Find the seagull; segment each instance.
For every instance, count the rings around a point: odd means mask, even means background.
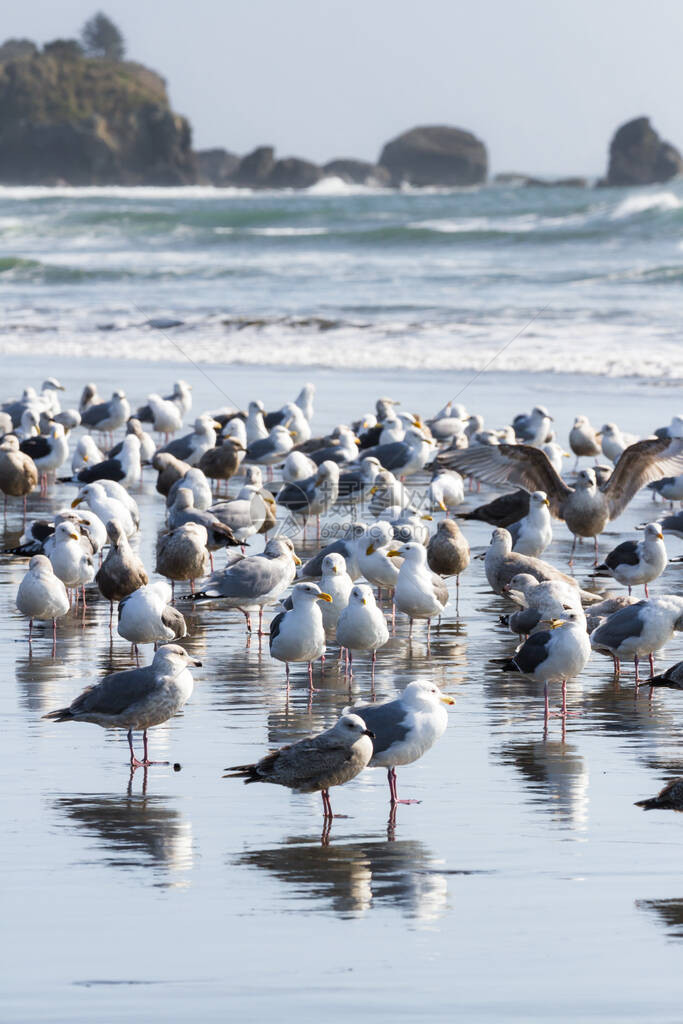
[[[447,464],[492,485],[509,480],[531,490],[544,490],[549,498],[552,515],[563,519],[574,536],[571,561],[578,536],[594,537],[597,563],[597,538],[609,522],[621,514],[635,494],[647,483],[666,472],[679,470],[683,465],[683,438],[639,441],[625,450],[608,481],[599,489],[593,469],[579,471],[573,490],[559,477],[542,451],[527,445],[502,445],[439,456],[440,461],[447,458]]]
[[[653,501],[654,499],[654,494],[659,494],[662,498],[671,502],[671,508],[676,501],[683,502],[683,472],[677,476],[673,477],[664,477],[649,484],[648,488],[653,491]]]
[[[530,415],[520,414],[513,419],[512,424],[517,440],[522,443],[535,446],[541,445],[549,439],[549,435],[552,429],[551,424],[553,420],[546,408],[542,406],[535,406]]]
[[[418,542],[411,541],[390,552],[390,554],[404,557],[395,587],[394,598],[397,609],[409,616],[411,636],[414,619],[427,619],[427,639],[429,644],[431,619],[441,615],[448,601],[448,591],[445,583],[428,568],[426,547]]]
[[[555,442],[549,442],[541,446],[541,450],[545,453],[555,472],[560,476],[562,475],[563,463],[563,459],[569,457],[569,453],[565,452],[561,446]]]
[[[357,502],[363,499],[366,493],[370,493],[381,469],[380,461],[371,456],[357,463],[340,475],[338,494],[339,501],[346,502]]]
[[[391,806],[420,802],[413,800],[399,800],[397,795],[396,766],[410,764],[422,757],[446,731],[448,716],[443,704],[454,705],[455,700],[440,691],[436,685],[428,681],[414,680],[406,686],[399,698],[388,702],[354,707],[346,710],[359,716],[374,735],[372,756],[368,767],[387,767]]]
[[[157,452],[152,459],[152,466],[157,471],[158,475],[156,483],[156,491],[166,497],[167,496],[173,484],[184,476],[192,467],[183,461],[176,458],[168,453],[161,453]]]
[[[79,411],[82,415],[85,410],[94,405],[99,404],[103,401],[98,392],[96,383],[89,383],[84,386],[79,403]]]
[[[243,544],[252,536],[260,531],[266,519],[267,513],[266,502],[261,493],[261,488],[255,484],[245,484],[240,491],[236,498],[226,501],[217,502],[211,506],[209,510],[219,521],[232,530],[234,536],[238,543]]]
[[[287,456],[284,463],[282,475],[285,484],[296,483],[303,481],[315,476],[317,472],[317,464],[302,451],[296,450],[292,450]]]
[[[166,506],[168,510],[174,503],[179,490],[186,489],[192,492],[194,508],[203,511],[209,510],[213,502],[213,496],[210,483],[200,467],[188,468],[186,473],[172,484],[166,496]]]
[[[291,434],[285,427],[275,426],[269,435],[265,438],[257,440],[249,444],[246,456],[247,461],[261,465],[266,465],[272,473],[273,464],[280,462],[293,447],[293,440]]]
[[[520,606],[520,610],[507,617],[507,624],[512,632],[522,635],[529,635],[554,619],[562,619],[566,611],[583,612],[577,589],[557,580],[540,582],[534,577],[526,572],[515,575],[504,589],[504,594]]]
[[[619,427],[614,423],[610,422],[603,425],[600,431],[602,452],[615,466],[622,453],[637,439],[623,434]]]
[[[514,492],[500,496],[492,501],[467,512],[458,512],[457,517],[461,519],[486,522],[493,526],[505,528],[521,519],[528,514],[530,502],[530,495],[528,491],[520,489]]]
[[[164,396],[162,401],[171,402],[175,404],[180,412],[181,418],[185,416],[190,412],[192,405],[192,386],[183,380],[179,380],[174,382],[172,394]],[[137,419],[141,422],[154,423],[154,416],[152,407],[148,404],[139,408],[137,412]]]
[[[49,557],[54,549],[56,527],[60,522],[65,522],[72,526],[79,535],[83,548],[87,554],[97,555],[107,543],[107,534],[105,525],[99,517],[89,509],[80,509],[76,513],[71,508],[58,510],[55,514],[51,530],[43,531],[44,539],[38,550]]]
[[[464,482],[460,474],[455,471],[441,468],[437,468],[432,477],[428,490],[428,495],[431,507],[440,509],[448,515],[449,511],[461,505],[464,501]]]
[[[262,401],[258,400],[249,403],[246,421],[246,429],[247,447],[258,441],[265,440],[269,435],[269,428],[267,428],[264,421],[265,409]],[[272,426],[283,425],[276,423]]]
[[[165,399],[155,392],[147,396],[148,405],[152,415],[152,422],[154,431],[165,436],[166,440],[182,428],[183,420],[183,412],[180,406],[171,399]]]
[[[321,606],[324,627],[326,632],[334,632],[341,614],[348,604],[350,595],[353,588],[353,582],[346,571],[346,565],[343,557],[335,552],[324,557],[322,564],[322,574],[320,584],[320,589],[331,597],[331,602],[323,602]]]
[[[332,542],[311,558],[302,566],[299,574],[300,578],[319,578],[321,574],[323,558],[328,554],[335,553],[341,554],[345,558],[347,572],[352,580],[356,580],[361,574],[358,557],[359,546],[363,543],[367,543],[368,526],[359,522],[354,522],[347,527],[344,537]]]
[[[85,433],[78,441],[72,457],[71,466],[73,477],[77,477],[77,474],[83,469],[87,467],[92,466],[104,461],[105,457],[96,444],[91,435]]]
[[[231,528],[223,523],[213,514],[209,511],[203,511],[195,508],[192,490],[186,488],[180,488],[176,493],[174,502],[168,509],[168,524],[172,531],[188,523],[200,524],[207,532],[207,546],[210,553],[225,547],[237,547],[240,542],[235,537]]]
[[[198,466],[210,480],[228,482],[238,471],[243,457],[246,452],[246,447],[239,438],[227,436],[213,448],[203,453],[199,459]]]
[[[191,593],[195,593],[194,580],[205,575],[208,569],[208,537],[206,527],[196,522],[187,522],[177,528],[162,534],[158,537],[156,556],[156,572],[170,580],[173,593],[176,581],[189,580]]]
[[[456,606],[459,598],[459,579],[461,574],[470,564],[470,551],[469,544],[456,523],[449,519],[444,519],[439,524],[436,532],[431,538],[427,547],[427,563],[430,570],[440,577],[456,576]]]
[[[263,608],[278,601],[293,581],[297,565],[301,564],[290,539],[285,537],[274,537],[267,543],[263,553],[240,559],[225,569],[213,573],[199,594],[194,595],[196,600],[218,599],[224,607],[240,610],[246,619],[247,631],[251,632],[251,611],[259,610],[259,636],[262,631]]]
[[[435,442],[431,439],[426,437],[422,430],[416,427],[410,427],[405,433],[404,440],[385,445],[379,445],[366,451],[363,457],[373,456],[378,459],[383,467],[404,477],[415,473],[423,469],[434,453]]]
[[[24,520],[26,515],[27,496],[31,492],[38,482],[38,471],[32,458],[20,450],[18,441],[16,437],[8,434],[0,444],[0,489],[4,495],[5,515],[8,497],[23,497]]]
[[[26,438],[20,444],[21,451],[32,459],[40,474],[41,492],[44,496],[47,492],[48,474],[56,472],[68,458],[69,446],[62,424],[53,423],[49,435],[39,435]]]
[[[133,644],[137,652],[138,645],[152,643],[156,645],[183,638],[188,635],[185,619],[181,612],[171,605],[172,589],[165,581],[155,583],[142,585],[120,601],[118,608],[118,631],[120,636]]]
[[[95,572],[92,555],[85,551],[81,542],[81,536],[69,522],[60,522],[56,527],[54,535],[54,545],[49,556],[55,574],[67,588],[82,588],[85,608],[85,585],[90,583],[94,580]]]
[[[272,657],[285,663],[287,688],[289,688],[290,674],[289,663],[304,662],[308,663],[309,686],[313,691],[313,680],[312,663],[325,654],[326,639],[321,610],[317,604],[318,600],[332,603],[332,596],[323,592],[315,583],[297,583],[292,590],[292,608],[279,613],[270,623],[269,649]]]
[[[529,513],[517,522],[509,525],[508,530],[513,542],[513,551],[520,554],[539,558],[552,541],[552,522],[549,509],[550,504],[544,491],[535,491],[530,496]]]
[[[141,475],[141,448],[139,438],[133,434],[127,434],[117,455],[100,460],[91,465],[87,465],[75,475],[78,482],[87,484],[104,479],[114,480],[119,483],[125,488],[135,487],[140,481]]]
[[[326,461],[332,461],[340,465],[345,465],[355,462],[358,457],[359,442],[351,428],[345,425],[341,425],[336,430],[338,443],[330,446],[325,446],[309,453],[312,460],[319,466]]]
[[[639,601],[636,597],[623,595],[607,598],[599,603],[591,606],[586,612],[586,627],[589,634],[607,621],[607,619],[617,611],[635,604]]]
[[[294,483],[284,484],[276,496],[276,502],[293,514],[301,516],[305,524],[309,516],[316,516],[319,536],[320,532],[320,516],[326,513],[337,500],[339,483],[339,466],[331,460],[327,460],[315,467],[315,473],[307,479]]]
[[[344,714],[332,728],[318,735],[284,747],[267,755],[255,764],[236,766],[225,769],[224,778],[244,778],[245,783],[264,782],[285,786],[298,793],[321,792],[325,820],[333,817],[328,790],[333,786],[344,784],[357,776],[369,763],[373,753],[373,735],[362,719],[353,714]]]
[[[111,520],[105,524],[110,545],[107,555],[95,576],[95,581],[104,598],[110,602],[110,631],[112,623],[114,601],[119,602],[134,591],[148,583],[148,577],[141,559],[133,552],[124,531],[116,520]]]
[[[371,498],[369,508],[371,515],[377,516],[387,509],[396,507],[402,509],[410,504],[410,498],[406,488],[402,482],[398,480],[390,470],[380,469],[375,475],[373,483],[368,492]],[[370,460],[364,458],[362,464]]]
[[[379,521],[371,527],[366,536],[366,542],[358,545],[358,561],[361,573],[370,583],[376,586],[381,597],[381,588],[387,588],[393,591],[399,574],[400,563],[396,563],[390,556],[389,552],[395,545],[394,530],[390,523],[383,521]]]
[[[49,559],[40,553],[31,558],[28,569],[19,586],[16,599],[16,605],[20,612],[29,618],[29,643],[31,645],[34,619],[46,621],[52,620],[53,648],[53,657],[56,649],[56,620],[68,613],[70,605],[64,584],[55,574]]]
[[[679,511],[678,513],[668,516],[663,519],[659,523],[662,533],[668,533],[683,540],[683,511]]]
[[[352,664],[353,651],[371,652],[371,676],[374,687],[376,652],[388,642],[389,634],[385,616],[376,603],[371,587],[363,584],[353,586],[347,606],[342,612],[337,623],[336,634],[337,643],[348,652],[348,674],[353,675]]]
[[[118,389],[113,392],[110,400],[89,405],[81,414],[81,422],[84,427],[112,435],[118,429],[124,425],[130,416],[130,406],[124,392]]]
[[[150,464],[157,450],[153,437],[143,429],[141,422],[135,417],[130,417],[126,424],[126,430],[127,434],[134,435],[140,441],[140,457],[143,464]],[[108,453],[108,457],[111,458],[119,454],[123,445],[123,440],[114,446]]]
[[[191,466],[197,466],[204,454],[213,451],[216,445],[217,437],[216,430],[220,431],[221,424],[208,415],[202,415],[196,418],[192,432],[169,442],[160,452],[171,454]]]
[[[651,675],[655,675],[653,653],[662,648],[672,638],[674,631],[683,631],[683,597],[667,595],[661,597],[644,600],[615,612],[589,636],[592,648],[600,653],[610,655],[614,660],[616,674],[620,673],[620,661],[625,658],[634,658],[636,684],[640,683],[639,668],[640,657],[649,656]]]
[[[574,469],[578,466],[579,458],[585,456],[594,458],[601,454],[601,436],[590,423],[588,417],[579,414],[575,419],[569,434],[569,445],[576,458]]]
[[[120,484],[113,480],[104,479],[97,482],[99,487],[103,490],[108,499],[117,501],[126,508],[133,522],[135,529],[139,529],[140,521],[140,515],[137,503],[130,493]],[[78,515],[82,515],[82,511]]]
[[[192,694],[194,684],[190,666],[201,667],[201,662],[190,656],[181,646],[168,644],[160,648],[155,654],[152,664],[146,667],[116,672],[106,676],[99,684],[89,687],[67,707],[52,712],[42,717],[58,722],[75,721],[90,722],[105,728],[122,728],[127,730],[131,768],[146,767],[155,763],[148,759],[147,730],[168,720],[181,709]],[[143,761],[136,759],[133,746],[133,730],[143,730]]]
[[[562,682],[562,704],[561,717],[567,717],[566,694],[566,681],[580,674],[588,661],[591,653],[591,646],[585,626],[585,618],[582,613],[570,611],[561,619],[550,620],[550,629],[533,633],[503,666],[505,671],[518,672],[535,681],[544,682],[545,720],[549,718],[548,683]]]
[[[522,555],[512,551],[512,541],[509,531],[498,527],[493,531],[490,545],[485,554],[484,562],[487,579],[494,593],[503,594],[512,577],[519,573],[528,573],[540,581],[549,580],[561,581],[577,590],[584,604],[596,603],[602,598],[579,588],[576,580],[558,570],[548,562],[531,556]]]
[[[127,537],[131,537],[136,531],[137,527],[134,518],[127,505],[117,498],[110,497],[101,481],[85,485],[72,502],[72,509],[83,503],[87,504],[90,510],[96,514],[103,524],[113,519],[117,520],[123,529]]]
[[[628,587],[629,596],[633,586],[643,584],[646,598],[649,597],[648,584],[658,578],[664,571],[669,561],[661,529],[658,523],[649,523],[645,528],[643,541],[628,540],[615,547],[607,556],[604,563],[596,568],[606,571],[621,584]]]
[[[635,806],[641,807],[645,810],[660,809],[664,809],[678,811],[683,811],[683,779],[679,778],[675,778],[665,785],[655,797],[635,802]]]

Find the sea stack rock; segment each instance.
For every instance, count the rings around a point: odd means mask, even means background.
[[[267,186],[273,188],[288,188],[297,189],[310,187],[323,177],[323,170],[314,163],[300,158],[291,157],[277,160],[272,169],[266,182]]]
[[[191,148],[191,130],[188,121],[171,110],[163,78],[137,63],[91,58],[80,55],[76,47],[49,45],[41,53],[28,51],[17,56],[16,49],[5,45],[0,63],[0,182],[26,184],[52,184],[58,181],[73,185],[120,184],[191,184],[197,180],[196,160]]]
[[[607,176],[603,184],[610,186],[622,186],[643,185],[666,182],[683,172],[683,160],[679,152],[673,145],[662,140],[652,127],[648,117],[640,117],[623,124],[616,132],[610,144]]]
[[[199,178],[202,183],[207,183],[219,186],[224,186],[232,184],[232,177],[240,165],[240,156],[221,148],[196,151],[196,156]]]
[[[268,146],[260,146],[242,158],[232,178],[234,184],[249,187],[265,187],[269,176],[275,166],[274,147]]]
[[[386,144],[378,162],[390,172],[392,184],[398,186],[404,182],[416,186],[464,186],[477,184],[486,181],[488,162],[486,146],[471,133],[458,128],[446,126],[418,126],[404,133]]]
[[[376,164],[351,158],[338,158],[326,163],[323,168],[326,175],[336,177],[348,183],[372,186],[388,186],[391,181],[391,175],[387,168]]]

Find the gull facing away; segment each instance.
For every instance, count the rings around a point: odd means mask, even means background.
[[[608,481],[599,488],[593,468],[578,473],[574,489],[566,484],[553,468],[544,452],[531,446],[504,444],[439,455],[439,462],[494,486],[509,481],[530,491],[543,490],[549,499],[551,514],[564,520],[574,536],[570,565],[578,537],[594,537],[597,564],[597,538],[607,524],[622,513],[636,493],[648,483],[668,473],[677,473],[683,469],[683,438],[638,441],[624,451]]]
[[[571,611],[560,620],[550,620],[550,629],[533,633],[521,646],[512,658],[503,664],[504,671],[521,673],[530,679],[544,683],[544,717],[547,724],[549,715],[548,684],[554,682],[562,682],[562,708],[559,714],[563,718],[567,716],[566,689],[567,680],[579,675],[588,661],[591,653],[591,646],[585,626],[585,618],[582,612]]]
[[[157,763],[149,760],[147,730],[168,720],[179,711],[192,694],[194,683],[189,666],[200,667],[202,663],[188,654],[181,646],[168,644],[157,650],[151,665],[109,674],[99,684],[89,687],[67,707],[49,713],[42,717],[58,722],[89,722],[105,728],[126,728],[130,752],[131,768],[144,767]],[[133,748],[133,730],[143,730],[143,759],[138,761]]]
[[[324,818],[333,818],[329,794],[331,786],[342,785],[356,777],[369,763],[373,753],[373,735],[362,718],[354,714],[344,714],[331,729],[317,735],[283,747],[269,754],[254,764],[226,768],[224,778],[244,778],[245,783],[264,782],[284,786],[301,793],[321,792]]]
[[[446,731],[448,716],[443,704],[454,705],[454,699],[441,692],[433,683],[416,679],[407,685],[399,698],[380,704],[357,706],[345,710],[359,716],[374,734],[372,758],[368,767],[387,767],[391,805],[419,803],[415,800],[398,800],[395,767],[412,763],[422,757]]]
[[[6,513],[8,496],[23,498],[24,520],[26,516],[27,495],[31,492],[38,482],[38,471],[31,457],[20,451],[18,439],[11,435],[4,438],[0,446],[0,489],[4,495],[4,508]]]

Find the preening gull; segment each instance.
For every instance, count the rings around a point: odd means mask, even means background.
[[[118,609],[118,634],[136,647],[141,644],[162,644],[184,637],[188,634],[184,615],[170,604],[172,597],[172,588],[166,582],[158,582],[142,586],[120,601]]]
[[[391,804],[410,804],[420,801],[408,800],[398,800],[395,767],[412,763],[424,755],[446,731],[448,716],[443,704],[452,705],[456,702],[449,696],[441,692],[437,686],[429,681],[415,680],[406,686],[399,698],[384,703],[359,706],[347,709],[360,717],[374,734],[372,758],[368,767],[387,767]]]
[[[332,728],[318,735],[284,747],[267,755],[256,763],[228,768],[223,778],[244,778],[245,783],[264,782],[281,785],[302,793],[321,792],[325,819],[333,817],[328,790],[333,786],[342,785],[356,777],[369,763],[373,753],[372,733],[361,718],[354,714],[344,714]]]
[[[201,667],[201,662],[188,654],[182,647],[170,644],[161,647],[155,654],[152,664],[146,667],[116,672],[106,676],[99,684],[89,687],[67,707],[52,712],[42,717],[59,722],[73,721],[94,723],[104,728],[122,728],[127,730],[131,767],[135,768],[163,762],[151,762],[148,757],[147,729],[166,721],[179,711],[192,694],[194,684],[190,666]],[[133,730],[143,730],[143,761],[136,759],[133,747]]]
[[[451,510],[460,506],[464,501],[464,484],[461,475],[455,471],[442,468],[438,468],[434,473],[428,489],[428,496],[432,508],[438,508],[447,513]]]

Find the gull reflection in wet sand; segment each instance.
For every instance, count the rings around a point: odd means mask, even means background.
[[[193,839],[191,823],[173,806],[170,798],[147,794],[147,770],[144,769],[141,792],[133,792],[135,773],[131,773],[126,793],[122,795],[108,794],[77,795],[59,798],[54,801],[55,809],[67,819],[62,824],[66,826],[75,823],[86,836],[97,841],[96,848],[105,851],[104,864],[125,869],[152,868],[155,874],[154,883],[161,886],[182,887],[189,885],[189,874],[193,865]]]
[[[535,741],[504,744],[499,753],[500,763],[513,765],[522,774],[534,793],[540,794],[543,802],[558,820],[575,830],[583,830],[587,827],[589,774],[584,760],[577,752],[577,748],[561,740],[541,739]]]
[[[325,904],[321,909],[330,910],[342,917],[360,917],[376,906],[394,906],[407,917],[424,922],[430,922],[442,916],[447,908],[448,898],[447,873],[440,870],[442,865],[423,843],[414,840],[382,841],[367,840],[329,844],[323,834],[323,843],[312,845],[308,839],[290,838],[279,847],[246,852],[235,863],[265,870],[292,886],[296,897],[309,901],[313,897]]]
[[[683,898],[672,898],[670,899],[643,899],[635,901],[635,905],[639,910],[643,910],[655,915],[659,922],[666,929],[668,938],[677,941],[683,940]]]

